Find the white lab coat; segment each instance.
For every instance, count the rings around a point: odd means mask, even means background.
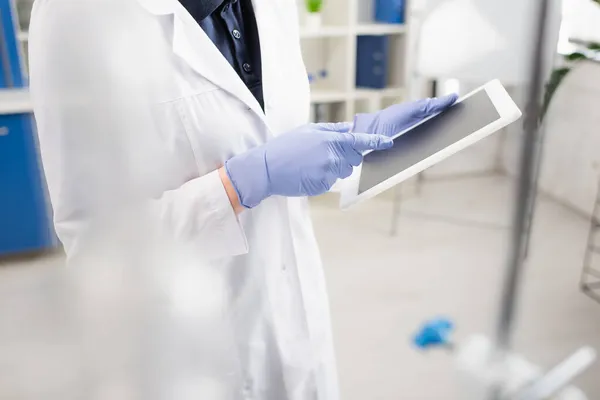
[[[56,229],[70,259],[86,249],[86,242],[103,223],[127,214],[127,209],[145,210],[147,218],[174,238],[191,245],[198,259],[198,268],[218,268],[229,285],[229,316],[235,340],[240,380],[230,391],[230,399],[307,400],[337,400],[338,392],[324,274],[305,198],[273,197],[236,217],[216,171],[224,161],[308,121],[309,88],[300,48],[296,0],[253,0],[260,35],[265,112],[196,22],[176,0],[37,0],[33,9],[30,32],[31,87],[43,161],[52,202]]]

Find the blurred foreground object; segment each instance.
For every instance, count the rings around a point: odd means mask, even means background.
[[[597,354],[595,350],[589,347],[583,347],[547,371],[528,360],[522,355],[511,352],[506,354],[502,364],[490,363],[497,354],[497,350],[489,339],[482,335],[473,335],[458,344],[452,342],[453,324],[450,320],[439,318],[424,322],[413,339],[414,345],[420,349],[434,349],[438,348],[452,351],[461,382],[464,384],[472,398],[483,398],[490,386],[499,388],[500,399],[511,400],[541,400],[545,399],[562,400],[587,400],[585,394],[577,388],[570,385],[571,381],[588,368],[596,361]]]
[[[114,239],[129,241],[129,250],[117,250],[107,242],[100,242],[96,256],[59,269],[32,269],[22,268],[4,271],[0,286],[0,398],[26,400],[64,400],[89,399],[98,400],[199,399],[226,400],[238,398],[241,379],[236,357],[233,332],[226,317],[228,306],[222,274],[208,265],[203,266],[184,248],[176,245],[168,246],[166,240],[148,240],[133,240],[124,231]],[[140,247],[145,249],[143,257],[139,257]]]

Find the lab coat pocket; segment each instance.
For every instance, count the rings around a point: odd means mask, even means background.
[[[223,165],[226,160],[253,147],[264,142],[268,131],[265,125],[254,111],[249,110],[247,106],[224,90],[216,89],[182,98],[180,104],[179,111],[195,156],[198,168],[201,174],[207,173],[216,169]]]

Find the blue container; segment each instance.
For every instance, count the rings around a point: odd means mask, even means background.
[[[0,255],[43,250],[54,247],[55,239],[45,195],[46,193],[38,156],[33,117],[30,113],[19,113],[20,110],[4,110],[8,113],[0,114]],[[0,90],[24,87],[27,83],[22,70],[20,44],[18,40],[12,0],[0,0],[0,37],[2,49],[0,53]],[[10,94],[2,97],[4,101],[14,95]]]
[[[405,0],[375,0],[375,20],[378,22],[394,24],[403,24],[405,20]]]
[[[388,66],[389,64],[389,36],[358,36],[357,41],[357,55],[356,86],[358,87],[380,89],[387,87]]]
[[[29,114],[8,114],[0,116],[0,255],[43,250],[54,246],[54,236],[47,206],[43,181],[35,145],[33,125],[33,117]]]

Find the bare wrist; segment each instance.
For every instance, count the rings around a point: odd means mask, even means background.
[[[236,215],[240,213],[246,209],[241,205],[240,200],[232,183],[224,167],[221,167],[218,171],[221,180],[233,209]]]

